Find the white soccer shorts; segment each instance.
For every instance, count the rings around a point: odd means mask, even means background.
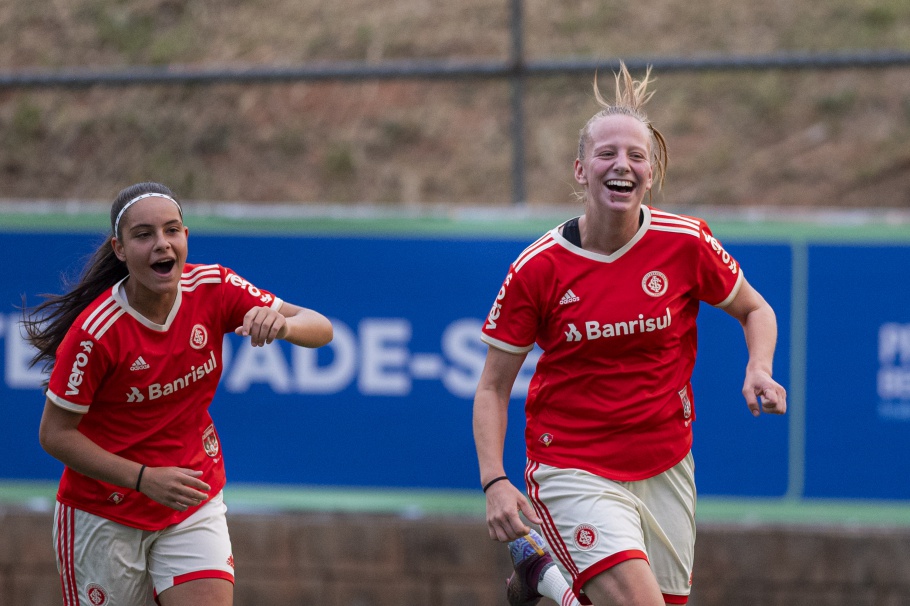
[[[678,464],[660,475],[642,481],[624,482],[609,480],[582,470],[557,468],[528,460],[526,478],[530,500],[543,523],[541,529],[561,571],[583,604],[591,604],[582,591],[583,585],[600,573],[626,560],[638,558],[648,561],[667,604],[686,604],[688,599],[694,555],[696,490],[694,483],[694,462],[691,452]]]
[[[65,606],[132,606],[155,605],[154,597],[172,586],[197,579],[218,578],[234,582],[232,550],[226,522],[223,494],[219,492],[184,521],[160,531],[145,531],[123,525],[60,503],[56,505],[53,535]]]

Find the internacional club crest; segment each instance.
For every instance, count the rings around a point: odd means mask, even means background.
[[[598,539],[598,534],[595,528],[588,524],[580,524],[574,529],[573,534],[574,542],[579,549],[586,551],[592,549],[596,546]]]
[[[653,297],[658,297],[664,294],[668,288],[668,280],[665,274],[657,270],[646,273],[644,276],[641,284],[644,292]]]
[[[90,583],[85,587],[86,595],[90,604],[94,606],[104,606],[109,604],[109,599],[105,588],[98,584],[94,583]]]
[[[207,332],[204,326],[200,324],[195,324],[191,332],[190,346],[198,350],[203,348],[207,344],[208,338]]]
[[[217,435],[213,424],[210,424],[203,433],[202,440],[205,453],[212,458],[217,457],[220,450],[220,447]]]

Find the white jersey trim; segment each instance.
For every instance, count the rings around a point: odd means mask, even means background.
[[[115,321],[126,312],[114,296],[107,299],[93,312],[86,319],[81,328],[95,339],[100,339]]]
[[[737,280],[732,289],[729,295],[722,301],[714,306],[715,307],[723,309],[731,303],[738,293],[744,281],[745,281],[743,273],[740,266],[738,273]]]
[[[550,239],[551,232],[548,232],[529,247],[521,254],[514,264],[514,271],[517,272],[529,261],[535,256],[541,252],[551,247],[557,243],[555,240]]]
[[[664,211],[657,209],[651,209],[652,217],[652,222],[663,222],[681,225],[687,225],[695,229],[700,229],[700,221],[697,219]]]
[[[534,344],[524,347],[515,346],[490,336],[482,332],[481,336],[481,340],[491,346],[506,352],[514,354],[524,354],[529,352],[534,348]]]
[[[185,281],[190,280],[199,273],[203,272],[210,273],[213,271],[220,275],[220,270],[218,265],[214,264],[207,264],[205,265],[201,265],[188,272],[182,273],[181,280]]]
[[[57,406],[74,413],[85,414],[89,411],[89,405],[81,405],[75,404],[64,399],[54,393],[49,388],[46,392],[46,397]]]
[[[701,227],[699,221],[694,219],[657,210],[652,211],[652,219],[651,230],[685,234],[691,235],[698,238],[701,234]]]
[[[185,292],[193,292],[199,285],[209,283],[214,284],[218,284],[222,283],[220,276],[217,278],[212,278],[198,279],[192,283],[186,284],[181,281],[181,290]]]
[[[559,233],[559,227],[552,229],[549,233],[553,236],[554,240],[566,249],[575,254],[592,260],[604,263],[611,263],[619,259],[625,254],[639,241],[644,237],[651,225],[651,210],[648,206],[642,205],[641,209],[643,217],[642,224],[629,242],[619,249],[610,255],[606,255],[586,250],[577,246],[569,241]]]
[[[186,292],[192,292],[201,284],[211,283],[212,284],[218,284],[222,283],[221,269],[216,265],[206,265],[195,268],[190,272],[183,274],[181,278],[181,289]]]
[[[107,308],[109,314],[109,307],[112,303],[116,303],[112,297],[107,299],[93,312],[86,319],[82,326],[82,329],[92,334],[92,328],[90,328],[93,324],[98,325],[94,322],[100,314],[104,315]]]
[[[116,284],[113,288],[112,292],[112,296],[123,309],[127,313],[143,325],[154,331],[161,332],[167,331],[173,322],[180,307],[182,300],[182,289],[178,287],[176,298],[164,324],[160,324],[153,322],[131,307],[127,299],[124,287],[124,282],[130,277],[128,276]]]
[[[531,244],[525,248],[515,260],[515,264],[521,262],[522,258],[526,255],[532,252],[543,242],[547,240],[549,236],[549,231],[541,236]]]
[[[679,227],[652,225],[651,230],[655,231],[659,231],[675,233],[685,234],[693,236],[697,238],[700,236],[700,231],[692,231],[694,230]]]
[[[111,317],[101,328],[96,334],[96,338],[100,339],[113,324],[119,318],[127,311],[121,308],[114,314]]]

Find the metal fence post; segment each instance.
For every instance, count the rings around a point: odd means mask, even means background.
[[[525,185],[525,154],[523,104],[525,66],[524,63],[522,29],[523,31],[522,6],[523,0],[511,0],[511,35],[512,39],[511,56],[511,108],[512,154],[512,205],[524,205],[527,200]]]

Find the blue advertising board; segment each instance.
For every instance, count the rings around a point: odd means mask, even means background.
[[[904,247],[815,245],[809,249],[810,257],[807,354],[807,404],[806,467],[812,471],[806,475],[806,495],[814,497],[838,497],[904,499],[910,498],[910,353],[910,283],[903,276],[904,269],[910,266],[910,249]]]
[[[742,328],[736,320],[721,310],[702,304],[699,316],[699,348],[693,382],[698,418],[693,426],[694,438],[693,453],[696,464],[696,480],[700,494],[747,496],[783,496],[788,490],[789,437],[787,417],[768,415],[753,417],[746,406],[742,391],[748,357]],[[790,384],[789,372],[790,310],[792,272],[790,247],[783,245],[738,244],[728,242],[723,245],[739,262],[746,278],[775,310],[778,324],[778,343],[774,363],[774,378],[785,387]]]
[[[325,313],[335,324],[335,341],[320,350],[296,349],[284,343],[254,349],[232,334],[227,339],[222,383],[211,410],[223,444],[229,481],[272,484],[449,489],[476,489],[479,481],[471,427],[473,396],[487,348],[479,339],[480,328],[511,261],[526,247],[529,239],[307,236],[219,236],[190,234],[190,261],[225,264],[247,280],[289,301]],[[910,319],[898,303],[885,304],[886,276],[874,276],[868,267],[907,253],[898,247],[812,247],[807,410],[805,489],[809,496],[910,498],[907,484],[883,481],[891,473],[906,473],[907,463],[896,458],[896,444],[905,443],[910,420],[910,340]],[[695,372],[695,454],[700,495],[780,497],[787,492],[792,440],[789,417],[751,417],[741,394],[746,352],[741,326],[724,312],[703,305],[699,320],[699,358]],[[29,263],[7,263],[0,267],[0,334],[3,375],[0,391],[5,427],[0,447],[0,479],[57,479],[62,466],[39,448],[37,430],[43,404],[40,372],[26,365],[32,352],[20,336],[16,308],[24,294],[33,306],[42,292],[61,292],[60,272],[76,273],[100,238],[83,234],[2,233],[4,245]],[[727,248],[740,262],[748,279],[776,309],[780,329],[774,376],[786,386],[790,380],[792,257],[790,244],[726,242]],[[523,475],[523,396],[536,359],[530,355],[513,393],[506,447],[506,470],[512,478]],[[851,277],[849,289],[836,280],[848,258],[862,278]]]

